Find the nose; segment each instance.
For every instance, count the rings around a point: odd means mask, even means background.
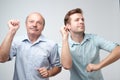
[[[80,23],[84,23],[84,20],[82,19],[80,19]]]
[[[35,21],[33,24],[34,27],[37,27],[37,23]]]

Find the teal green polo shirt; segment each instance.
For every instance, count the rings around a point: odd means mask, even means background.
[[[69,37],[69,42],[70,50],[72,57],[72,68],[70,70],[70,80],[104,80],[102,75],[101,70],[91,72],[87,72],[86,69],[86,68],[89,63],[96,64],[100,62],[100,50],[104,50],[108,52],[111,52],[118,44],[115,43],[110,41],[106,40],[103,38],[97,35],[93,34],[85,34],[83,41],[80,43],[78,43],[74,41]],[[60,52],[61,48],[59,45],[59,50]]]

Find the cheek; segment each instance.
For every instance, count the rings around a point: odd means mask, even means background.
[[[38,27],[41,32],[44,28],[43,26],[39,26],[41,27]]]
[[[26,28],[27,27],[31,26],[31,24],[26,24]]]

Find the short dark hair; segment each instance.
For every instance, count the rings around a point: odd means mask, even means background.
[[[70,22],[70,16],[73,14],[78,13],[83,14],[83,13],[82,9],[78,8],[74,8],[76,9],[73,9],[69,11],[68,12],[65,16],[64,19],[64,25],[65,25]]]

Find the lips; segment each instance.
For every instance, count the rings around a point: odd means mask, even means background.
[[[84,29],[85,26],[83,25],[77,27],[80,27],[78,28]]]
[[[33,27],[31,28],[30,29],[30,30],[37,31],[39,30]]]

